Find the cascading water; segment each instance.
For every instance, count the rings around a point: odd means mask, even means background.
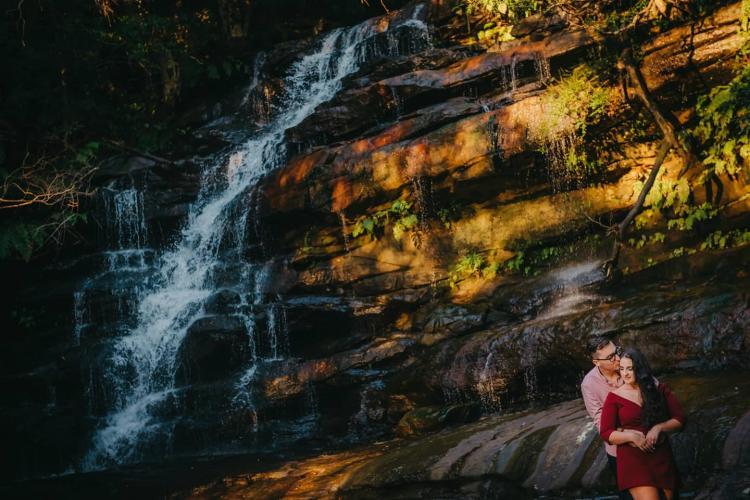
[[[146,247],[147,241],[143,193],[131,185],[126,188],[113,186],[103,190],[100,195],[104,214],[107,220],[112,222],[107,235],[107,250],[102,253],[101,272],[86,279],[74,294],[74,344],[79,346],[82,334],[96,323],[109,323],[119,331],[122,327],[121,322],[135,303],[144,272],[147,271],[152,251]],[[108,307],[99,307],[95,318],[92,309],[92,301],[102,302],[102,296],[105,292],[110,298]]]
[[[268,86],[262,83],[263,68],[266,62],[266,54],[263,52],[259,52],[254,59],[252,79],[240,104],[241,107],[248,107],[257,123],[261,125],[267,124],[271,118],[272,108],[271,92]]]
[[[107,214],[113,221],[112,227],[113,231],[112,239],[118,250],[131,249],[140,249],[145,245],[146,233],[143,193],[133,187],[122,190],[110,190],[110,196],[104,195],[104,202]]]
[[[551,78],[551,69],[549,59],[541,53],[537,52],[534,55],[534,66],[536,75],[538,79],[541,83],[547,83]]]
[[[419,18],[423,6],[417,5],[411,19],[396,26],[385,23],[365,22],[352,28],[335,30],[322,37],[315,52],[305,56],[293,64],[284,82],[284,95],[261,132],[239,144],[210,163],[204,171],[201,191],[191,208],[177,243],[154,262],[154,278],[140,291],[132,328],[114,341],[102,382],[113,396],[108,413],[94,435],[92,447],[82,463],[83,469],[89,470],[141,460],[148,454],[164,455],[169,452],[173,424],[161,418],[165,412],[174,411],[179,390],[176,385],[177,354],[191,324],[205,315],[206,299],[221,289],[247,290],[253,280],[258,288],[252,300],[244,299],[239,308],[246,311],[244,318],[250,350],[250,366],[239,376],[233,403],[251,411],[257,427],[251,388],[260,358],[257,346],[255,320],[248,306],[262,303],[262,274],[267,267],[246,263],[242,246],[249,209],[241,209],[260,178],[286,161],[284,132],[310,115],[318,105],[331,99],[340,89],[342,79],[358,69],[361,63],[373,56],[399,55],[424,49],[430,44],[426,25]],[[279,360],[287,349],[283,335],[283,306],[271,303],[267,309],[269,353],[268,361]],[[386,47],[375,35],[386,31]],[[392,37],[394,28],[403,28],[417,35],[399,32]],[[130,233],[128,224],[117,227],[124,235]],[[226,273],[227,267],[240,273]],[[226,281],[228,275],[234,276],[233,281]]]
[[[502,403],[495,388],[494,381],[495,374],[494,365],[494,354],[497,340],[493,340],[490,344],[487,355],[479,373],[476,376],[477,382],[475,387],[484,411],[491,412],[498,412],[502,410]]]
[[[581,140],[574,129],[570,128],[545,141],[544,147],[546,152],[547,163],[550,180],[553,190],[557,193],[566,191],[578,187],[583,179],[583,172],[578,171],[570,168],[569,163],[571,155],[575,155],[581,144]]]
[[[553,275],[558,291],[557,297],[537,318],[546,320],[573,313],[602,301],[605,298],[590,290],[590,285],[598,282],[603,279],[600,261],[591,261],[565,267],[559,270]]]

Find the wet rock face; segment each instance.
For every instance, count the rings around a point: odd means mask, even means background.
[[[422,407],[408,412],[401,418],[396,428],[396,435],[400,437],[406,437],[415,436],[435,431],[449,425],[454,425],[469,422],[477,419],[482,411],[478,404],[465,404],[463,405],[452,405],[445,407]]]
[[[191,498],[220,491],[226,495],[260,495],[259,491],[301,492],[314,497],[325,492],[348,498],[381,498],[385,495],[401,498],[425,498],[434,495],[450,498],[513,498],[535,498],[540,495],[553,495],[557,498],[577,498],[612,492],[614,485],[607,467],[604,449],[595,426],[586,413],[581,400],[577,399],[544,408],[487,417],[477,422],[457,426],[434,434],[286,464],[283,468],[237,477],[229,477],[181,494]],[[747,441],[747,399],[743,392],[749,390],[747,372],[738,371],[706,375],[688,375],[665,377],[687,412],[689,424],[683,431],[670,437],[685,489],[705,488],[698,498],[741,498],[746,479],[747,454],[740,451]],[[721,464],[726,482],[705,484],[712,471],[701,464]],[[423,414],[439,414],[426,408]],[[709,424],[720,413],[722,418]],[[403,418],[420,413],[415,410]]]
[[[586,311],[557,317],[534,319],[517,326],[500,327],[445,342],[434,357],[432,384],[462,394],[490,397],[504,391],[509,399],[524,398],[532,400],[536,397],[564,392],[565,387],[574,387],[587,357],[585,350],[586,340],[592,334],[609,335],[620,344],[637,346],[646,354],[655,369],[698,367],[709,368],[744,364],[748,361],[747,332],[750,327],[750,305],[745,288],[711,285],[685,293],[670,293],[659,289],[653,290],[641,289],[637,295],[605,302]]]
[[[543,38],[554,32],[559,31],[565,28],[567,24],[564,19],[557,15],[545,15],[537,14],[525,18],[515,25],[511,31],[512,37],[521,38],[527,36],[538,39]]]
[[[230,316],[220,315],[205,317],[198,320],[189,327],[178,356],[180,367],[176,373],[176,380],[183,384],[189,384],[212,381],[225,378],[242,368],[247,366],[250,356],[247,328],[240,318]]]
[[[696,499],[705,500],[711,499],[728,500],[734,498],[741,498],[741,495],[747,495],[750,490],[750,454],[746,451],[750,445],[750,412],[744,415],[730,432],[722,451],[721,464],[721,473],[714,478],[696,495]]]

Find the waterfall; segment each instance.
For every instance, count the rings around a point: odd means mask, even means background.
[[[558,270],[552,276],[558,290],[557,298],[539,314],[538,319],[547,320],[573,313],[597,303],[604,299],[600,295],[588,289],[590,285],[603,279],[600,261],[590,261],[568,266]]]
[[[133,186],[123,190],[109,190],[110,196],[105,195],[104,199],[107,215],[112,221],[113,234],[111,238],[115,241],[115,246],[118,250],[133,249],[140,249],[145,245],[146,233],[143,193]]]
[[[510,81],[511,91],[515,92],[517,88],[517,67],[516,69],[517,62],[517,58],[515,54],[511,58],[510,70],[509,68],[510,77]]]
[[[551,184],[555,193],[563,192],[578,187],[584,178],[584,173],[570,168],[569,163],[571,159],[570,154],[575,155],[581,144],[581,140],[575,130],[571,127],[545,141],[544,147],[546,152],[547,166]]]
[[[544,53],[536,52],[534,54],[534,66],[536,75],[538,79],[541,83],[547,83],[551,78],[551,71],[549,59],[542,54]]]
[[[340,90],[342,79],[355,71],[370,57],[381,55],[399,55],[424,48],[430,43],[426,25],[418,19],[423,6],[417,6],[411,19],[389,27],[387,17],[378,22],[367,21],[351,28],[331,31],[320,39],[315,50],[293,63],[284,80],[284,95],[261,131],[219,155],[204,167],[201,191],[189,210],[187,219],[175,244],[158,256],[153,264],[154,276],[138,290],[137,308],[132,314],[132,327],[114,340],[103,381],[114,396],[108,414],[95,432],[92,445],[81,465],[87,471],[140,460],[148,453],[164,454],[169,452],[172,424],[163,420],[162,414],[174,406],[179,390],[175,383],[178,351],[190,325],[205,315],[205,300],[217,290],[233,286],[240,290],[254,279],[257,295],[239,305],[261,304],[266,267],[245,262],[243,242],[249,210],[243,209],[262,176],[284,164],[287,156],[283,133],[311,115],[317,106],[329,100]],[[288,351],[283,306],[272,303],[267,309],[269,353],[268,360],[259,359],[254,318],[244,317],[250,345],[251,365],[239,378],[234,402],[250,410],[257,422],[250,390],[258,363],[278,360]],[[125,222],[115,222],[115,230],[123,242],[141,248],[140,229]],[[406,43],[410,36],[391,36],[393,29],[402,27],[415,31],[414,42]],[[141,207],[130,212],[142,213],[142,196],[130,193],[121,197]],[[375,40],[378,33],[386,33],[388,46],[381,50],[382,38]],[[256,81],[250,91],[262,85]],[[236,281],[225,282],[228,275]]]
[[[90,280],[85,280],[80,289],[74,292],[74,312],[73,310],[74,326],[73,343],[76,347],[80,345],[82,331],[89,323],[89,313],[86,302],[86,291],[90,285]]]
[[[261,125],[265,125],[269,122],[273,110],[271,90],[262,82],[263,70],[266,63],[266,56],[265,52],[259,52],[254,59],[253,68],[253,73],[250,85],[247,88],[240,104],[241,107],[245,107],[250,111],[255,122]]]
[[[498,412],[502,410],[502,403],[497,393],[494,383],[494,377],[497,376],[494,363],[494,358],[497,340],[493,340],[488,347],[485,360],[479,373],[475,374],[477,382],[475,387],[484,411],[489,412]]]
[[[114,185],[102,190],[100,195],[103,208],[102,214],[106,220],[111,222],[108,227],[106,249],[101,255],[100,268],[98,273],[84,280],[74,293],[73,316],[74,320],[73,345],[80,345],[82,335],[96,323],[110,323],[116,326],[122,320],[136,299],[138,285],[133,285],[131,277],[137,282],[141,280],[143,272],[147,270],[151,250],[146,248],[147,240],[143,193],[134,187],[132,178],[129,186],[125,188]],[[105,295],[112,298],[111,302],[115,303],[114,311],[98,311],[96,318],[91,309],[93,299],[100,299]]]

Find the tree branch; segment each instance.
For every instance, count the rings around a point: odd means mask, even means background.
[[[617,268],[621,246],[624,239],[626,230],[629,225],[641,210],[647,196],[654,184],[662,165],[671,146],[668,140],[663,139],[660,145],[652,168],[648,178],[641,191],[634,205],[622,221],[616,227],[615,239],[609,259],[603,265],[604,271],[608,278],[613,278]]]
[[[680,138],[678,132],[681,126],[672,113],[663,109],[650,92],[640,69],[636,64],[633,58],[631,49],[627,48],[622,53],[617,67],[626,72],[634,88],[635,94],[640,100],[653,117],[657,125],[668,142],[676,150],[683,161],[683,173],[690,167],[698,163],[698,159],[693,152],[691,147]]]

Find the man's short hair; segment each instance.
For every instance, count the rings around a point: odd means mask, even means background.
[[[612,341],[607,337],[600,335],[589,337],[587,347],[589,354],[593,356],[598,350],[608,345]]]

